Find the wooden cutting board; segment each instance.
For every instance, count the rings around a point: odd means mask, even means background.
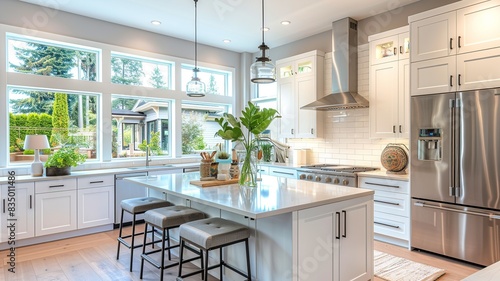
[[[204,181],[196,180],[190,181],[190,184],[202,187],[210,187],[215,186],[226,185],[231,184],[238,183],[238,179],[231,179],[229,180],[212,180]]]

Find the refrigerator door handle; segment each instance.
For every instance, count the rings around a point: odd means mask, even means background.
[[[414,205],[420,207],[436,209],[460,213],[465,214],[481,216],[486,217],[490,219],[495,219],[500,220],[500,214],[484,213],[472,211],[468,211],[464,210],[450,208],[432,205],[429,205],[422,202],[415,202]]]
[[[449,196],[454,197],[456,196],[454,187],[455,185],[455,156],[456,142],[455,144],[456,139],[455,130],[453,129],[451,130],[450,143],[450,147],[449,160],[452,166],[450,170],[449,177],[449,181],[450,185],[449,190]],[[456,101],[455,99],[451,99],[449,100],[450,110],[450,117],[449,115],[450,120],[451,128],[456,128],[456,121],[455,117],[456,111]]]

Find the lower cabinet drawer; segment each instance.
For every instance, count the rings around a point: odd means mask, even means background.
[[[401,193],[410,194],[409,189],[409,182],[407,181],[389,179],[377,178],[363,177],[359,177],[359,181],[358,186],[361,188],[365,188],[375,190],[385,191],[393,193]]]
[[[404,217],[383,213],[375,213],[374,218],[374,232],[380,234],[385,235],[404,240],[410,240],[410,220],[408,217]]]
[[[393,193],[382,191],[376,190],[374,197],[374,212],[380,212],[406,217],[410,217],[410,199],[409,195],[398,193]]]
[[[72,190],[76,190],[77,188],[77,182],[75,178],[71,178],[73,179],[66,179],[52,180],[35,182],[35,192],[36,194],[40,193],[55,192]]]

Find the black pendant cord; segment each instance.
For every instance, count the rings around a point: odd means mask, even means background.
[[[194,0],[195,4],[195,65],[194,74],[196,78],[197,76],[198,69],[197,66],[197,32],[197,4],[198,0]]]
[[[262,0],[262,8],[261,6],[262,14],[262,45],[265,45],[264,34],[265,30],[264,32],[265,25],[264,20],[264,0]]]

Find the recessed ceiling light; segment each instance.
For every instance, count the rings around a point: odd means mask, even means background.
[[[223,42],[225,43],[229,43],[232,41],[228,39],[224,39]]]
[[[260,29],[264,31],[266,32],[270,30],[271,29],[267,27],[264,27]]]
[[[157,20],[153,20],[152,19],[151,24],[156,25],[161,25],[161,21]]]
[[[282,21],[281,24],[283,25],[287,25],[291,24],[291,21]]]

